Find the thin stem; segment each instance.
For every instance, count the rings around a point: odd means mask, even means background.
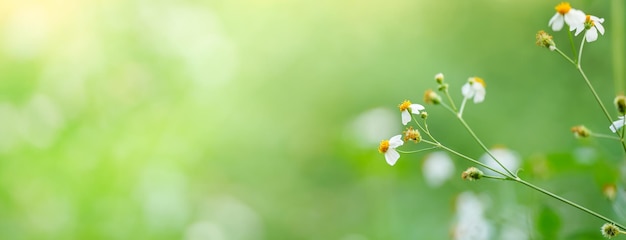
[[[580,68],[581,66],[582,53],[584,45],[586,38],[587,37],[583,34],[582,40],[580,46],[579,55],[578,53],[577,67]]]
[[[576,61],[575,63],[570,57],[565,54],[559,49],[555,47],[555,51],[558,53],[567,60],[574,65],[576,65]]]
[[[512,178],[506,174],[487,165],[474,159],[455,151],[437,142],[432,142],[425,140],[422,141],[433,145],[443,149],[449,152],[467,160],[468,160],[473,163],[483,167],[499,174],[505,177],[506,178]]]
[[[491,152],[482,142],[469,126],[461,116],[458,116],[458,118],[463,125],[470,134],[474,139],[489,156],[501,167],[509,174],[508,177],[516,178],[518,177],[514,174],[499,161]]]
[[[484,178],[499,180],[503,180],[510,181],[514,179],[508,177],[504,178],[495,176],[483,175],[481,176]]]
[[[454,102],[451,97],[449,93],[447,87],[444,91],[444,93],[446,96],[452,107],[452,110],[453,108],[456,113],[457,109],[454,103]]]
[[[464,97],[464,98],[461,105],[460,110],[458,112],[454,111],[453,112],[459,117],[461,117],[463,113],[464,109],[465,106],[468,98]]]
[[[573,202],[557,195],[551,192],[540,187],[534,185],[519,178],[512,179],[518,182],[531,188],[547,195],[553,198],[569,205],[587,213],[605,221],[611,223],[615,224],[617,226],[621,229],[626,229],[625,227],[606,217]]]
[[[574,56],[574,59],[576,59],[576,51],[573,37],[571,31],[568,31],[568,37],[569,35],[570,42]],[[576,64],[575,62],[574,64]]]
[[[592,133],[589,135],[594,137],[601,138],[610,139],[614,140],[621,141],[621,138],[610,135],[596,133]]]
[[[591,84],[588,78],[580,65],[577,65],[576,67],[579,72],[582,76],[589,89],[590,89],[596,101],[600,106],[607,119],[609,122],[609,124],[612,124],[613,121],[608,111],[602,102],[599,96],[592,85]]]
[[[433,147],[422,149],[410,151],[404,151],[396,149],[399,153],[408,154],[423,152],[436,149],[440,147],[434,146]]]

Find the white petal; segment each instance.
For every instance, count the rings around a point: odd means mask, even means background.
[[[422,105],[418,104],[411,104],[409,107],[411,111],[411,113],[415,114],[419,114],[421,110],[423,110],[426,108]]]
[[[394,149],[398,147],[403,145],[404,142],[402,140],[402,135],[395,135],[389,139],[389,148]]]
[[[585,29],[584,25],[580,25],[576,27],[575,30],[576,30],[575,32],[575,36],[577,36]]]
[[[396,163],[400,156],[400,155],[395,149],[391,149],[391,148],[384,154],[387,163],[392,166]]]
[[[401,112],[401,116],[403,125],[407,125],[407,123],[411,121],[411,116],[409,112],[407,111],[409,110],[405,110]]]
[[[612,132],[614,133],[619,129],[625,125],[624,117],[622,116],[618,118],[620,119],[615,121],[614,121],[610,127],[609,127]]]
[[[553,32],[554,31],[558,31],[562,29],[564,25],[564,20],[562,16],[560,14],[555,20],[552,25]]]
[[[598,22],[595,23],[595,28],[603,35],[605,31],[604,27]]]
[[[604,22],[604,18],[599,18],[596,16],[590,16],[590,18],[593,22],[594,20],[594,23],[602,23]]]
[[[590,28],[592,29],[587,30],[585,34],[586,41],[588,42],[592,42],[597,40],[598,36],[597,32],[595,28]]]
[[[477,91],[473,99],[474,103],[480,103],[484,101],[486,92],[485,92],[484,88],[482,91]]]
[[[570,9],[570,11],[566,14],[564,16],[564,20],[568,25],[573,26],[577,26],[580,24],[584,24],[584,23],[586,19],[586,14],[583,12],[579,10],[575,9]]]
[[[557,31],[561,29],[563,25],[562,21],[561,23],[559,27],[556,23],[560,18],[562,20],[561,15],[558,13],[556,13],[549,21],[549,26],[552,26],[552,29],[555,31]]]
[[[462,93],[465,98],[471,98],[474,94],[474,92],[469,83],[466,83],[466,84],[462,86]]]

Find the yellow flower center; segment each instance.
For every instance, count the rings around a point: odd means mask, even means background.
[[[478,83],[482,85],[484,89],[486,86],[486,85],[485,81],[481,78],[477,77],[473,77],[473,81],[474,83]]]
[[[595,25],[594,21],[592,19],[591,21],[590,15],[586,15],[586,18],[585,23],[590,26],[590,27]]]
[[[389,148],[389,140],[383,140],[380,142],[379,149],[378,149],[380,153],[386,153]]]
[[[412,140],[416,142],[417,143],[421,141],[421,136],[418,130],[412,128],[414,127],[409,127],[406,131],[403,131],[404,135],[404,139],[405,141]]]
[[[562,15],[564,15],[570,11],[571,7],[569,3],[567,2],[562,2],[555,7],[555,8],[558,13]]]
[[[400,110],[400,111],[404,111],[408,109],[411,104],[411,102],[407,100],[404,101],[399,105],[398,106]]]

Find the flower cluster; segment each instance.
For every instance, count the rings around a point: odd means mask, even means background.
[[[549,20],[548,24],[552,29],[554,31],[560,31],[566,23],[569,27],[569,31],[575,31],[575,35],[577,36],[584,30],[586,30],[585,35],[586,42],[592,42],[598,39],[598,32],[603,35],[605,30],[602,24],[605,20],[592,15],[588,15],[580,10],[572,8],[568,2],[562,2],[555,7],[556,12],[554,16]]]
[[[396,135],[387,140],[382,140],[378,149],[380,153],[384,154],[387,163],[392,166],[396,163],[400,156],[401,151],[398,151],[397,148],[404,145],[405,141],[412,141],[416,143],[423,141],[423,137],[419,130],[427,131],[427,128],[423,127],[415,121],[419,128],[413,128],[413,126],[409,126],[400,135]],[[479,77],[470,77],[462,87],[461,91],[463,98],[463,104],[458,112],[459,116],[462,112],[466,101],[471,99],[475,103],[480,103],[484,101],[486,92],[485,87],[485,81]],[[401,122],[405,126],[414,119],[414,115],[418,115],[425,122],[428,116],[426,111],[424,105],[413,103],[409,100],[405,100],[398,105],[401,115]],[[440,104],[450,109],[448,105],[444,103],[442,97],[434,91],[430,89],[424,93],[424,103],[437,105]],[[444,82],[444,75],[441,73],[435,75],[435,80],[439,85],[438,90],[442,92],[448,97],[448,84]]]

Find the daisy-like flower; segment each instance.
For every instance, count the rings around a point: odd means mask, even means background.
[[[473,98],[474,103],[478,103],[483,102],[485,97],[486,91],[485,89],[486,85],[483,79],[478,77],[472,77],[470,78],[469,78],[467,83],[462,87],[462,93],[464,97],[468,99]]]
[[[403,125],[406,125],[410,120],[411,122],[411,114],[420,114],[420,111],[425,109],[425,107],[419,104],[412,104],[409,100],[405,100],[398,106],[401,112],[402,121]]]
[[[402,139],[402,135],[396,135],[387,140],[382,140],[380,143],[379,148],[379,152],[384,154],[387,163],[392,166],[396,163],[400,156],[400,155],[396,150],[397,147],[402,146],[404,142],[400,139]]]
[[[586,15],[586,17],[584,23],[577,26],[576,29],[575,34],[576,36],[582,32],[582,30],[586,30],[585,34],[585,38],[587,42],[592,42],[598,39],[598,32],[603,35],[605,31],[604,27],[602,25],[603,21],[604,23],[604,18],[599,18],[595,16],[590,15]]]
[[[624,116],[618,116],[619,119],[613,122],[609,128],[614,133],[621,128],[626,125],[626,121],[624,120]]]
[[[565,24],[569,25],[569,30],[571,31],[577,27],[585,22],[585,13],[579,10],[572,8],[568,2],[562,2],[555,7],[556,12],[554,16],[549,20],[549,26],[551,26],[553,31],[558,31],[562,29]]]

